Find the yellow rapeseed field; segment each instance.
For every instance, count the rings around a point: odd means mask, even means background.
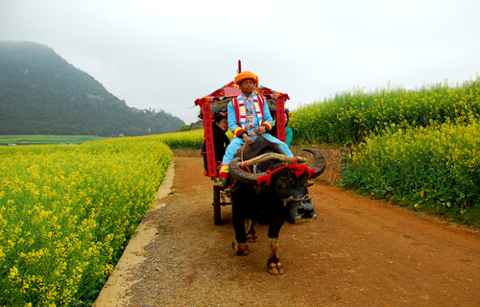
[[[75,146],[21,146],[0,148],[0,248],[0,306],[72,306],[92,303],[125,247],[127,241],[134,232],[138,223],[151,205],[157,190],[165,175],[168,166],[172,160],[172,153],[168,146],[152,137],[129,138],[90,142]]]
[[[373,92],[366,93],[362,90],[355,90],[338,94],[328,99],[310,104],[301,106],[294,112],[289,126],[294,130],[294,144],[329,144],[348,145],[361,143],[372,132],[381,132],[392,124],[398,125],[427,126],[431,120],[441,123],[461,117],[473,115],[478,118],[480,114],[480,76],[470,81],[450,87],[447,83],[413,90],[408,90],[401,87],[381,88]]]
[[[168,145],[172,149],[201,149],[204,141],[204,131],[205,130],[201,129],[191,131],[170,133],[150,136],[144,136],[132,138],[125,138],[124,141],[133,141],[137,139],[152,141],[159,141],[164,143]]]
[[[356,189],[363,193],[382,197],[393,200],[401,205],[410,206],[415,209],[446,214],[456,220],[480,227],[480,123],[475,117],[459,119],[455,122],[448,121],[442,124],[438,124],[433,121],[426,127],[419,126],[415,127],[399,128],[393,124],[380,135],[367,137],[366,142],[360,145],[355,149],[346,169],[342,175],[342,183],[345,188]]]

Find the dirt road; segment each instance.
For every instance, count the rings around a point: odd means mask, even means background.
[[[97,306],[480,306],[480,234],[441,222],[427,216],[378,201],[370,200],[339,188],[318,183],[309,189],[314,196],[313,203],[318,216],[315,222],[297,225],[285,224],[280,233],[280,257],[286,271],[285,275],[271,276],[266,272],[266,263],[269,252],[266,226],[256,227],[260,243],[250,245],[250,256],[236,256],[231,247],[233,236],[230,207],[222,208],[223,226],[214,226],[213,219],[211,181],[202,175],[202,159],[176,157],[172,191],[161,201],[164,205],[149,211],[142,222],[153,238],[132,252],[139,258],[123,268],[121,290],[110,300],[97,301]]]

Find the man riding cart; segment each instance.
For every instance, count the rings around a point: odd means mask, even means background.
[[[203,118],[205,140],[206,164],[206,175],[216,181],[217,177],[221,178],[214,186],[216,191],[224,190],[229,170],[229,163],[233,157],[243,146],[247,145],[260,135],[279,145],[282,151],[289,157],[294,157],[285,142],[285,118],[284,107],[285,101],[289,99],[288,95],[273,90],[259,84],[257,76],[251,72],[241,72],[240,60],[238,73],[234,80],[210,94],[195,101],[196,105],[201,107],[201,118]],[[228,112],[228,125],[234,136],[223,157],[215,157],[215,141],[213,133],[212,115]],[[220,205],[226,205],[220,202],[220,194],[214,191],[214,215],[216,224],[220,223]],[[268,133],[273,128],[273,120],[270,112],[275,112],[277,120],[277,139]],[[222,161],[220,169],[217,168],[217,161]]]

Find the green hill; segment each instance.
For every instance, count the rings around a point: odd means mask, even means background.
[[[120,100],[105,89],[102,84],[86,73],[74,67],[54,52],[51,48],[37,43],[27,42],[0,41],[0,135],[27,134],[82,135],[117,136],[121,133],[126,136],[132,136],[167,133],[176,131],[185,124],[182,120],[163,111],[158,112],[147,110],[140,110],[128,107],[124,101]]]

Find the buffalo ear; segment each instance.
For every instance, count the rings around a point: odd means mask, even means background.
[[[308,181],[307,182],[307,187],[313,186],[315,182],[310,180]]]

